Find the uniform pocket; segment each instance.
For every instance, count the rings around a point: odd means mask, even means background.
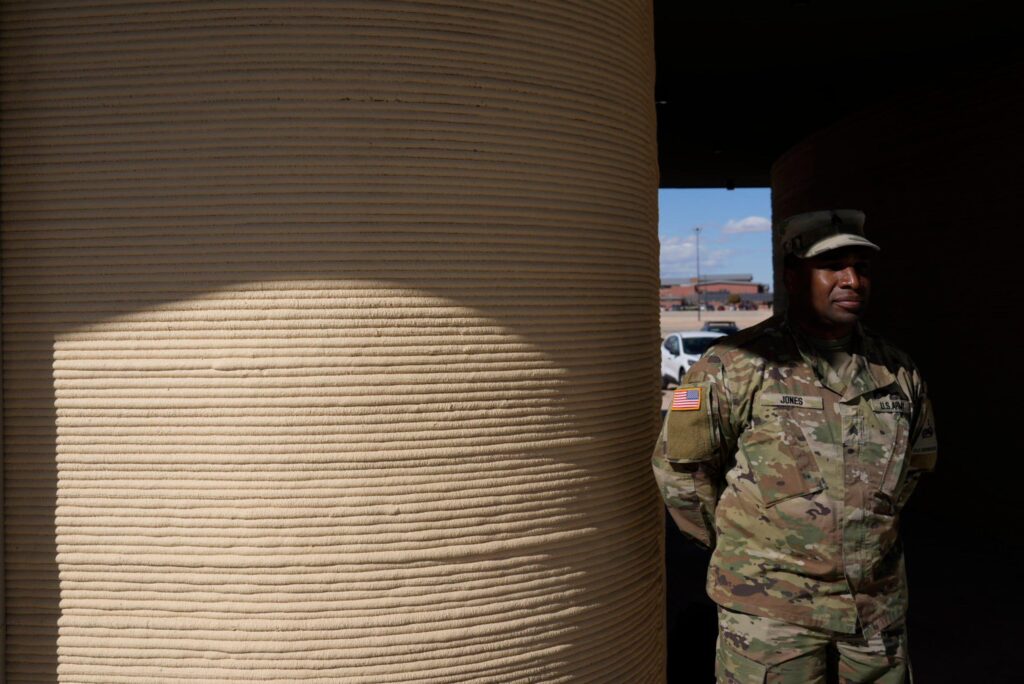
[[[884,450],[885,467],[878,490],[886,496],[893,496],[902,481],[907,461],[907,435],[908,429],[907,420],[899,414],[891,414],[891,418],[884,422],[890,434],[888,439],[884,434],[878,435],[877,442]]]
[[[901,394],[895,393],[869,400],[870,410],[864,416],[861,426],[861,436],[858,458],[847,466],[854,479],[867,485],[869,494],[873,495],[874,503],[870,508],[875,513],[885,516],[896,516],[899,510],[899,494],[906,484],[910,466],[908,457],[910,402],[902,398]]]
[[[898,391],[868,400],[870,409],[864,416],[860,450],[857,467],[863,470],[855,475],[860,481],[872,484],[883,497],[893,497],[901,486],[907,467],[911,404]]]
[[[791,420],[781,419],[771,423],[766,423],[741,438],[740,448],[748,463],[765,506],[772,506],[791,498],[810,495],[822,491],[825,485],[817,467],[807,438],[799,424]]]

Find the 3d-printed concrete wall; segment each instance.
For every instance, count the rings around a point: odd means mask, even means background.
[[[663,676],[661,507],[646,464],[657,426],[657,293],[656,178],[650,6],[647,1],[441,0],[434,2],[3,3],[3,295],[7,681],[168,682],[659,681]]]
[[[1016,634],[1017,592],[1007,585],[1019,535],[1020,433],[1011,427],[1019,423],[1020,357],[1013,332],[1018,324],[1021,161],[1024,157],[1024,69],[1018,65],[936,86],[921,85],[812,136],[781,157],[772,169],[773,211],[776,218],[803,211],[835,207],[854,207],[867,211],[866,232],[882,247],[874,278],[875,294],[868,323],[910,352],[923,369],[935,406],[940,449],[937,471],[921,483],[903,518],[911,599],[910,631],[916,674],[921,681],[1011,681],[1018,675],[1014,661],[991,655],[1012,646],[992,634]],[[986,658],[951,658],[950,653],[986,653]],[[956,630],[954,625],[984,625],[984,629]],[[781,286],[781,268],[776,267],[776,285]]]

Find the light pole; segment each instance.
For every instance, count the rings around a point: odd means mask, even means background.
[[[697,314],[698,322],[701,322],[701,293],[700,282],[701,278],[700,273],[699,246],[699,240],[701,229],[700,225],[694,228],[696,235],[696,262],[697,280],[694,288],[697,295]]]

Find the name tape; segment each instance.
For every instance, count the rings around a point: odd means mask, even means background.
[[[766,393],[761,395],[760,401],[761,405],[768,406],[823,410],[823,399],[818,396],[811,396],[780,394]]]

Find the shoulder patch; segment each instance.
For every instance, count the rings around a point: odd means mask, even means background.
[[[672,411],[689,411],[698,410],[702,407],[702,387],[688,386],[678,388],[674,393],[671,408]]]
[[[717,431],[711,409],[712,399],[712,387],[710,381],[686,384],[675,392],[673,403],[673,408],[667,412],[665,433],[666,443],[666,459],[673,462],[700,462],[714,459],[718,446]]]

